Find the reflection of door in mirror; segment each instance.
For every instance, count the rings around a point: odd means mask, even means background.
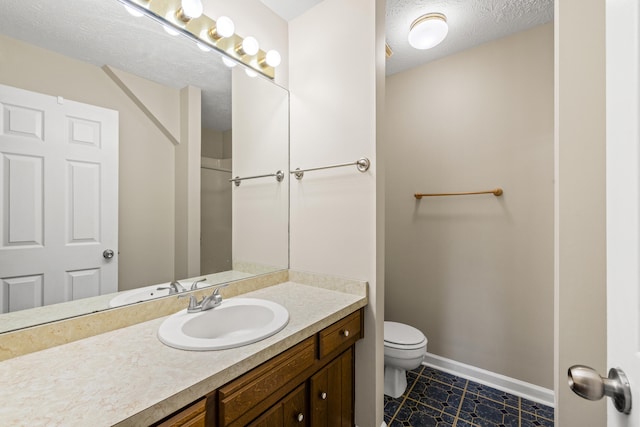
[[[0,312],[4,313],[111,293],[117,291],[118,153],[118,112],[0,84],[0,104],[2,108],[0,134],[0,191],[3,207],[0,211],[2,264],[0,268]]]

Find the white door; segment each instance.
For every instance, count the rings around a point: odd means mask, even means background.
[[[612,401],[608,403],[608,427],[640,426],[640,319],[639,315],[640,293],[640,142],[639,122],[640,118],[639,93],[639,9],[637,0],[606,0],[607,100],[607,134],[606,138],[607,174],[607,324],[608,346],[607,363],[609,368],[620,368],[625,372],[631,387],[632,408],[628,415],[617,412]]]
[[[13,311],[88,297],[117,291],[118,141],[118,112],[7,86],[0,86],[0,313]],[[109,259],[109,251],[115,255]]]

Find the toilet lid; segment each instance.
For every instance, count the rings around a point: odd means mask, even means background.
[[[408,346],[425,343],[426,338],[421,331],[411,326],[405,324],[389,321],[384,321],[384,341],[388,343],[399,345]]]

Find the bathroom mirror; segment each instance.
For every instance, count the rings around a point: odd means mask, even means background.
[[[158,289],[177,279],[188,288],[195,279],[207,277],[198,287],[222,283],[288,268],[288,92],[264,77],[248,78],[241,65],[229,70],[216,52],[206,52],[184,37],[168,35],[160,25],[144,17],[133,17],[115,0],[68,0],[64,2],[45,2],[38,0],[7,0],[0,18],[0,85],[51,97],[58,105],[73,106],[77,103],[118,112],[115,130],[118,139],[117,196],[110,202],[94,201],[86,206],[117,206],[117,239],[114,247],[102,244],[110,237],[96,232],[95,242],[83,235],[80,225],[73,260],[90,253],[99,259],[99,265],[117,265],[115,288],[105,285],[109,274],[96,267],[71,266],[50,279],[33,268],[29,273],[16,273],[15,263],[26,261],[29,250],[42,246],[49,228],[65,229],[69,220],[62,214],[58,223],[45,220],[49,201],[64,198],[60,208],[83,213],[81,195],[95,196],[93,176],[77,162],[64,173],[77,175],[81,184],[46,193],[49,182],[30,161],[38,155],[18,153],[11,148],[2,150],[2,172],[6,178],[0,190],[4,204],[0,263],[0,333],[110,308],[117,297],[120,305],[165,295],[170,291]],[[47,109],[21,107],[20,96],[0,102],[3,110],[0,121],[3,134],[21,132],[38,122],[49,131]],[[36,194],[43,201],[23,223],[36,230],[34,239],[12,240],[8,212],[12,212],[10,192]],[[84,144],[108,126],[104,124],[92,127],[97,121],[71,115],[72,119],[62,127]],[[258,179],[244,181],[236,187],[228,179],[274,173],[284,169],[285,180]],[[58,264],[59,251],[44,257],[44,264]],[[22,301],[10,309],[11,299]],[[28,157],[27,167],[20,161]]]

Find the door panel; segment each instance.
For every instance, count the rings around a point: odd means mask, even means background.
[[[626,415],[619,412],[608,402],[607,418],[609,427],[640,426],[640,318],[639,314],[640,292],[640,171],[639,92],[639,17],[640,9],[636,0],[608,0],[606,4],[607,100],[607,152],[607,339],[608,343],[607,360],[608,368],[621,368],[625,373],[631,386],[632,413]]]
[[[118,112],[7,86],[0,85],[0,282],[2,286],[0,309],[4,312],[78,299],[117,291],[118,145]],[[111,259],[104,259],[102,252],[111,248],[117,255]],[[27,287],[27,278],[39,278]]]

